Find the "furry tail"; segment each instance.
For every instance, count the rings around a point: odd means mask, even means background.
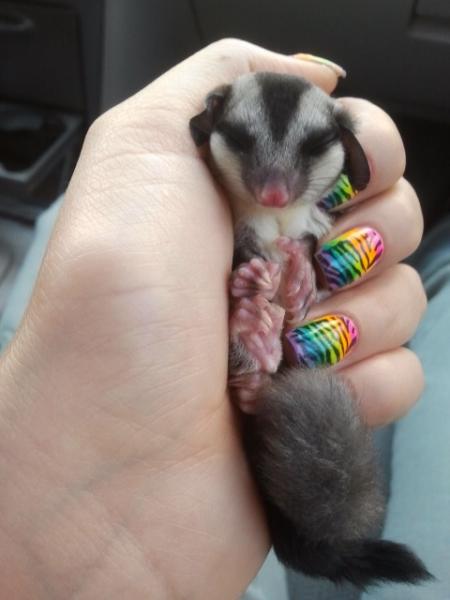
[[[405,546],[373,538],[381,527],[384,505],[370,432],[360,420],[350,391],[342,381],[322,370],[289,369],[274,378],[271,386],[263,390],[258,413],[247,418],[244,438],[251,468],[266,505],[269,526],[275,551],[282,562],[291,567],[313,576],[325,577],[335,582],[347,580],[361,587],[384,580],[414,583],[431,577],[422,562]]]
[[[289,567],[314,577],[326,578],[337,584],[347,581],[362,589],[382,581],[399,582],[413,584],[433,578],[419,558],[404,545],[385,540],[367,539],[337,542],[333,544],[325,542],[314,542],[299,535],[291,522],[276,507],[267,503],[266,509],[273,545],[279,560]]]

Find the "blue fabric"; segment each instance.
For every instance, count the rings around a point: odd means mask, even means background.
[[[62,200],[58,200],[51,205],[39,218],[36,224],[35,236],[11,291],[6,307],[0,318],[0,352],[9,342],[19,325],[33,291],[34,286],[53,226],[57,216]]]
[[[425,241],[414,261],[421,274],[429,299],[429,305],[425,316],[410,346],[420,357],[426,374],[426,389],[419,404],[403,419],[397,423],[393,443],[391,493],[384,533],[384,537],[406,543],[412,547],[424,561],[437,580],[420,586],[386,585],[370,591],[362,596],[362,600],[446,600],[450,599],[450,342],[450,218],[444,221]]]

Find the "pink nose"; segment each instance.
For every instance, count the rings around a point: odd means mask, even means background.
[[[289,200],[289,193],[285,184],[278,183],[276,184],[268,184],[264,185],[259,195],[259,201],[263,206],[272,207],[285,207]]]

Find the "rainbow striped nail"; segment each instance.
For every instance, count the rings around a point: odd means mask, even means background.
[[[342,360],[356,343],[359,336],[358,330],[355,324],[349,317],[337,315],[328,315],[316,319],[287,332],[286,337],[292,350],[287,358],[289,363],[295,363],[308,368],[332,366]]]
[[[352,283],[366,274],[378,263],[384,251],[384,243],[380,234],[375,230],[369,227],[352,228],[340,236],[324,244],[316,254],[316,258],[326,279],[329,289],[334,290]]]
[[[347,174],[341,174],[333,190],[324,198],[318,203],[319,208],[326,211],[336,208],[347,202],[355,196],[359,192],[352,185]]]

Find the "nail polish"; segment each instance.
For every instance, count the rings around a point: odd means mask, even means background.
[[[316,254],[316,259],[319,264],[324,275],[329,289],[334,290],[350,284],[362,277],[372,269],[380,260],[384,251],[384,243],[380,234],[374,229],[370,227],[358,227],[350,230],[323,245]]]
[[[288,363],[310,368],[332,366],[345,358],[358,339],[359,335],[356,325],[349,317],[342,315],[327,315],[311,321],[287,332],[285,337],[288,344],[284,347]]]
[[[306,53],[298,53],[293,56],[297,59],[315,63],[325,66],[331,69],[338,77],[345,78],[346,76],[346,71],[339,65],[325,58]]]
[[[353,187],[347,175],[343,173],[339,178],[334,188],[328,195],[318,202],[318,206],[323,210],[328,211],[341,206],[353,198],[359,191]]]

